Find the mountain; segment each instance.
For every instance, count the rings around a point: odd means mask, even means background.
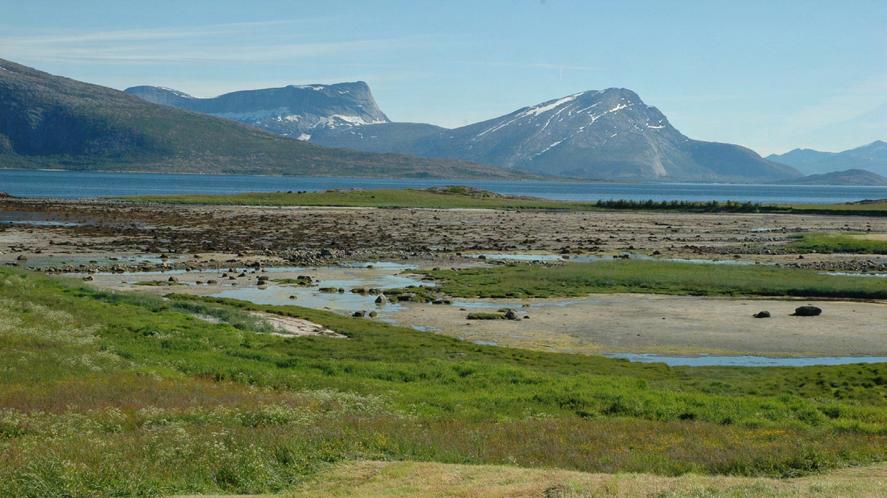
[[[87,169],[213,173],[320,175],[500,178],[515,176],[504,170],[460,161],[432,160],[393,154],[376,154],[347,150],[331,149],[282,137],[228,120],[155,104],[120,91],[52,75],[0,59],[0,167]]]
[[[766,160],[751,150],[736,145],[692,140],[675,129],[657,108],[646,105],[633,91],[617,88],[579,93],[517,110],[507,115],[455,129],[447,129],[428,124],[390,122],[378,107],[364,82],[333,85],[312,85],[237,92],[210,99],[196,99],[182,92],[154,87],[134,87],[126,91],[153,102],[235,120],[286,136],[309,140],[314,144],[378,153],[394,153],[477,162],[535,174],[595,179],[753,182],[777,181],[802,176],[794,168]]]
[[[611,88],[605,90],[583,92],[517,110],[507,115],[455,129],[445,129],[429,125],[390,123],[339,129],[320,130],[311,137],[315,143],[367,151],[405,153],[430,157],[456,158],[521,170],[539,174],[601,179],[761,182],[781,180],[801,176],[794,168],[766,160],[751,150],[737,145],[692,140],[675,129],[658,109],[647,105],[632,90]]]
[[[184,109],[229,119],[251,125],[280,135],[307,140],[315,128],[348,128],[360,125],[388,123],[389,119],[378,107],[367,84],[362,82],[327,85],[315,84],[233,92],[212,98],[196,98],[177,90],[152,86],[140,86],[128,88],[125,92],[153,103]]]
[[[825,152],[808,149],[795,149],[783,154],[774,154],[767,157],[769,160],[792,166],[807,174],[824,173],[838,170],[855,169],[863,169],[887,177],[887,142],[879,140],[866,145],[840,152]]]
[[[887,178],[869,171],[858,169],[851,169],[847,170],[827,173],[810,175],[799,178],[786,181],[784,182],[794,185],[852,185],[875,186],[887,186]]]

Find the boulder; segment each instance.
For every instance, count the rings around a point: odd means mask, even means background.
[[[755,318],[770,318],[771,316],[770,312],[768,311],[760,311],[752,316]]]
[[[822,309],[818,307],[814,306],[807,305],[803,306],[797,307],[793,315],[794,316],[817,316],[822,313]]]

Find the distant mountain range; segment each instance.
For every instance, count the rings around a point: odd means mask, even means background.
[[[767,157],[767,159],[792,166],[807,174],[815,174],[848,169],[863,169],[887,177],[887,142],[879,140],[866,145],[841,152],[825,152],[808,149],[795,149],[783,154],[774,154]]]
[[[872,172],[866,170],[856,169],[849,169],[849,170],[810,175],[795,179],[788,180],[783,183],[797,185],[853,185],[876,186],[887,186],[887,178]]]
[[[0,167],[51,167],[56,168],[217,173],[462,178],[527,178],[535,175],[604,180],[758,182],[880,182],[879,177],[854,170],[805,179],[795,166],[807,174],[859,168],[887,175],[887,143],[881,141],[840,153],[798,150],[765,158],[739,145],[692,140],[677,131],[657,108],[646,105],[634,91],[616,88],[578,93],[517,110],[504,116],[451,130],[428,124],[391,122],[377,105],[368,86],[364,82],[299,86],[234,92],[213,98],[196,98],[178,90],[144,86],[129,88],[124,92],[56,76],[0,59]]]
[[[52,75],[0,59],[0,167],[88,169],[244,174],[286,174],[290,175],[465,178],[513,178],[521,176],[502,169],[460,161],[419,158],[393,154],[378,154],[322,147],[286,138],[227,120],[152,103],[120,91]],[[234,112],[243,99],[233,98],[222,107]],[[364,115],[384,118],[380,111],[369,108]],[[336,97],[327,95],[325,105],[332,108]],[[308,111],[298,120],[308,126]],[[350,87],[355,91],[361,89],[358,83]],[[302,93],[315,91],[308,89],[295,89]],[[340,101],[350,98],[342,94]]]
[[[407,154],[431,158],[450,158],[500,166],[507,169],[535,174],[589,179],[760,182],[778,181],[802,176],[795,168],[763,159],[752,150],[736,145],[692,140],[675,129],[658,109],[647,105],[631,90],[614,88],[579,93],[517,110],[501,117],[455,129],[448,129],[422,123],[392,123],[378,107],[364,82],[333,85],[315,85],[235,92],[210,99],[196,99],[176,90],[134,86],[128,92],[154,102],[229,118],[288,136],[308,139],[315,144],[370,152]]]

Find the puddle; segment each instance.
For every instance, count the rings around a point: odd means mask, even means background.
[[[496,341],[488,340],[476,340],[471,342],[474,344],[486,346],[496,346],[498,345]]]
[[[84,223],[64,221],[55,219],[46,219],[45,214],[37,212],[7,211],[1,215],[0,225],[26,225],[46,227],[70,227],[82,225]]]
[[[623,259],[647,261],[663,261],[696,264],[737,265],[754,265],[754,261],[735,259],[658,258],[644,254],[627,252],[615,255],[567,255],[520,253],[492,253],[464,254],[465,257],[493,261],[520,262],[553,262],[558,261],[580,263],[590,263]]]
[[[480,253],[468,254],[463,255],[468,258],[495,261],[533,262],[535,261],[544,262],[558,261],[562,260],[562,256],[551,254],[529,254],[507,253]]]
[[[401,306],[395,302],[389,302],[382,305],[375,304],[376,295],[352,293],[351,290],[357,288],[375,288],[384,290],[416,286],[434,286],[432,282],[423,282],[411,277],[392,274],[374,274],[366,275],[367,269],[344,270],[344,278],[329,278],[320,280],[318,285],[309,287],[280,285],[269,285],[265,288],[251,287],[228,289],[212,295],[214,297],[239,299],[259,304],[278,305],[295,305],[318,309],[325,309],[342,313],[352,313],[356,311],[365,311],[394,312]],[[329,288],[344,289],[344,292],[322,292],[319,288]],[[312,269],[319,271],[329,271],[330,267],[323,269]],[[312,273],[305,269],[299,269],[303,272]],[[289,297],[295,295],[295,300]]]
[[[721,356],[711,355],[689,356],[674,356],[651,354],[619,353],[612,353],[603,355],[611,358],[624,359],[634,362],[645,363],[664,363],[670,366],[734,366],[757,367],[794,367],[817,366],[840,365],[866,363],[887,363],[887,356],[848,356],[826,357],[774,357],[742,355],[738,356]]]
[[[269,286],[265,289],[255,287],[226,290],[212,295],[212,297],[238,299],[258,304],[277,305],[295,305],[317,309],[324,309],[336,312],[349,314],[358,311],[368,311],[375,310],[396,311],[401,305],[394,303],[388,303],[384,305],[377,305],[373,302],[377,296],[361,295],[347,291],[343,293],[326,293],[318,291],[317,288],[301,288],[282,286]],[[296,296],[296,299],[290,299],[289,296]]]
[[[818,274],[824,275],[837,276],[858,277],[881,278],[887,278],[887,273],[873,273],[851,272],[822,272]]]
[[[29,226],[52,227],[67,227],[80,226],[82,223],[57,221],[51,220],[0,220],[0,225],[24,225]]]
[[[384,261],[377,261],[373,262],[350,262],[341,264],[340,266],[346,268],[361,268],[372,269],[395,270],[413,270],[418,267],[415,265]]]

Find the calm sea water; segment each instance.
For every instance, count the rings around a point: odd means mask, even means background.
[[[533,196],[552,199],[586,201],[617,199],[635,200],[746,201],[761,203],[833,203],[887,198],[887,187],[829,186],[798,186],[666,183],[569,183],[565,182],[384,179],[219,175],[157,174],[50,171],[0,170],[0,192],[29,197],[80,198],[151,194],[216,194],[261,191],[314,191],[330,189],[370,188],[421,188],[456,184],[481,188],[504,194]]]

